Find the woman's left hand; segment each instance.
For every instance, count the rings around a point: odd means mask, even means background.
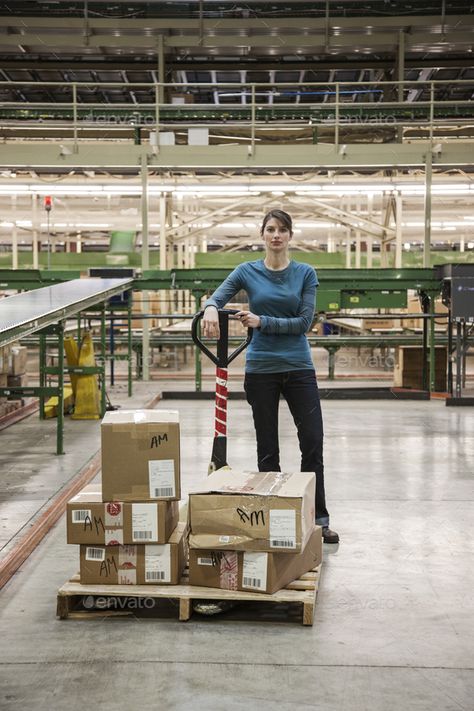
[[[236,314],[236,318],[238,318],[244,327],[248,328],[259,328],[261,324],[259,316],[254,314],[249,311],[240,311]]]

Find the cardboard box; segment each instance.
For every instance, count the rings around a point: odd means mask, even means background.
[[[0,373],[4,373],[4,374],[8,373],[9,369],[10,352],[11,348],[10,345],[0,347]]]
[[[400,319],[396,318],[387,318],[382,317],[378,318],[363,318],[363,331],[384,330],[399,328],[400,326]]]
[[[420,317],[412,316],[401,319],[401,324],[403,328],[411,330],[423,330],[424,319]],[[422,310],[419,297],[409,296],[407,304],[407,309],[401,309],[401,311],[412,314],[422,314]],[[450,311],[442,302],[441,298],[437,297],[434,302],[433,309],[435,313],[442,314],[446,314]],[[441,316],[435,319],[436,325],[436,330],[447,330],[448,323],[448,319]]]
[[[67,542],[71,544],[98,544],[103,545],[145,543],[167,543],[179,520],[179,503],[175,501],[161,501],[142,503],[103,502],[100,486],[90,484],[67,503]]]
[[[183,522],[179,522],[167,544],[160,545],[154,544],[121,545],[109,546],[80,546],[80,580],[82,584],[115,585],[179,584],[184,569],[187,561],[187,525]]]
[[[414,346],[400,346],[396,348],[395,356],[394,377],[394,386],[398,387],[423,390],[423,351],[422,347]],[[435,390],[438,392],[445,392],[447,387],[447,346],[435,346]],[[429,357],[429,350],[426,356]]]
[[[28,374],[24,373],[20,375],[16,375],[8,374],[7,379],[8,387],[28,387]]]
[[[226,471],[220,470],[210,475],[200,488],[191,493],[189,499],[190,547],[194,549],[260,551],[298,553],[304,548],[313,530],[315,515],[315,474],[306,472],[290,473],[269,472],[265,473]]]
[[[102,450],[102,500],[123,502],[128,501],[138,502],[162,499],[179,500],[181,496],[180,487],[180,442],[179,415],[178,411],[158,410],[137,410],[107,412],[101,424]]]
[[[13,375],[21,375],[26,372],[27,360],[27,348],[24,346],[14,346],[11,348],[10,361],[11,364],[10,369],[10,373]]]
[[[189,581],[191,585],[231,590],[258,592],[272,594],[320,564],[322,560],[322,528],[316,525],[303,551],[290,556],[283,553],[189,549]]]

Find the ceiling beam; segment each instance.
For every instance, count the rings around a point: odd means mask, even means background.
[[[326,39],[323,33],[305,32],[287,35],[281,33],[269,34],[250,34],[247,29],[241,34],[230,33],[219,35],[167,35],[164,39],[164,46],[170,48],[224,48],[233,49],[241,47],[273,48],[282,50],[290,48],[309,48],[327,55]],[[35,33],[26,32],[0,35],[0,47],[22,46],[31,51],[35,46],[53,53],[58,48],[113,48],[142,50],[157,49],[158,35],[131,35],[93,34],[87,37],[87,45],[83,33],[67,34]],[[406,51],[427,50],[434,45],[447,51],[450,47],[458,49],[463,44],[470,48],[474,41],[474,33],[467,31],[455,31],[444,34],[423,32],[407,34],[405,41]],[[395,32],[383,32],[374,34],[350,33],[330,36],[329,49],[360,49],[364,50],[376,47],[385,51],[397,46],[399,35]]]
[[[356,169],[371,167],[395,168],[424,167],[430,145],[428,141],[418,141],[414,143],[396,144],[347,144],[343,152],[328,144],[309,144],[259,145],[251,156],[248,152],[248,145],[189,146],[185,145],[161,146],[159,154],[147,156],[150,170],[162,170],[193,169],[197,172],[217,169],[250,171],[270,168],[283,171],[293,169],[311,170],[330,168]],[[65,142],[17,141],[3,144],[0,155],[0,163],[3,168],[41,169],[70,168],[139,168],[142,154],[148,152],[149,147],[144,145],[92,142],[79,144],[77,153],[73,152],[74,144]],[[474,144],[468,141],[459,141],[443,143],[441,152],[433,156],[433,166],[471,166],[474,162]]]
[[[371,31],[382,29],[397,32],[404,29],[411,31],[421,28],[432,28],[438,32],[442,32],[442,20],[440,15],[400,16],[391,16],[331,17],[329,31],[363,29]],[[243,29],[255,31],[264,28],[285,29],[290,28],[324,32],[326,28],[326,17],[283,17],[276,18],[269,17],[215,18],[206,18],[202,20],[203,31],[239,30]],[[151,31],[162,30],[198,30],[201,23],[199,18],[170,17],[162,19],[156,17],[142,18],[95,18],[89,16],[87,23],[90,31],[113,30],[119,31],[136,30]],[[18,16],[10,15],[0,16],[0,26],[10,29],[23,28],[54,30],[75,29],[84,30],[84,19],[79,17],[52,17],[46,13],[42,16]],[[456,27],[473,28],[473,19],[471,14],[446,15],[444,27],[445,33]]]
[[[46,58],[24,59],[22,54],[18,59],[0,59],[2,70],[28,71],[33,70],[62,71],[67,70],[94,71],[156,71],[156,58],[152,57],[149,61],[136,61],[126,57],[90,60],[90,58],[81,59],[64,57],[60,60]],[[370,55],[364,55],[350,61],[333,58],[329,60],[316,61],[308,59],[290,60],[279,57],[273,58],[243,57],[239,58],[239,68],[248,71],[302,71],[358,70],[360,68],[382,68],[393,69],[393,61],[373,59]],[[166,61],[167,71],[235,71],[235,59],[224,61],[217,57],[204,60],[195,59],[180,61],[169,56]],[[422,58],[405,61],[405,68],[450,68],[454,69],[469,68],[473,66],[473,58],[451,58],[438,55],[430,59]]]

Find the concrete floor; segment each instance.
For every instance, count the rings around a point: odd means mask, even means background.
[[[78,568],[77,552],[65,543],[65,520],[56,526],[0,594],[0,709],[60,710],[160,708],[167,709],[292,711],[296,706],[327,711],[472,710],[474,694],[474,491],[474,409],[445,408],[444,401],[327,401],[323,403],[326,435],[327,494],[333,526],[341,535],[340,547],[326,547],[323,574],[313,628],[306,628],[298,624],[195,619],[183,624],[174,619],[147,620],[127,618],[59,621],[55,617],[56,590]],[[178,400],[161,402],[160,406],[181,411],[184,493],[206,473],[211,447],[213,403]],[[245,401],[230,402],[229,423],[229,461],[233,467],[255,468],[254,432]],[[65,478],[69,478],[98,445],[98,423],[88,423],[87,434],[65,440],[71,457],[70,465],[59,465]],[[284,468],[300,468],[296,439],[286,407],[282,403],[281,430]],[[15,436],[19,451],[13,470],[25,473],[28,456],[20,445],[17,426],[1,433],[2,443]],[[41,425],[34,416],[29,436],[41,439]],[[43,466],[55,469],[57,460],[45,452]]]

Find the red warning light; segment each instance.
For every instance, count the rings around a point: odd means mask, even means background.
[[[52,197],[50,196],[45,196],[44,199],[44,208],[47,212],[51,211],[52,207]]]

